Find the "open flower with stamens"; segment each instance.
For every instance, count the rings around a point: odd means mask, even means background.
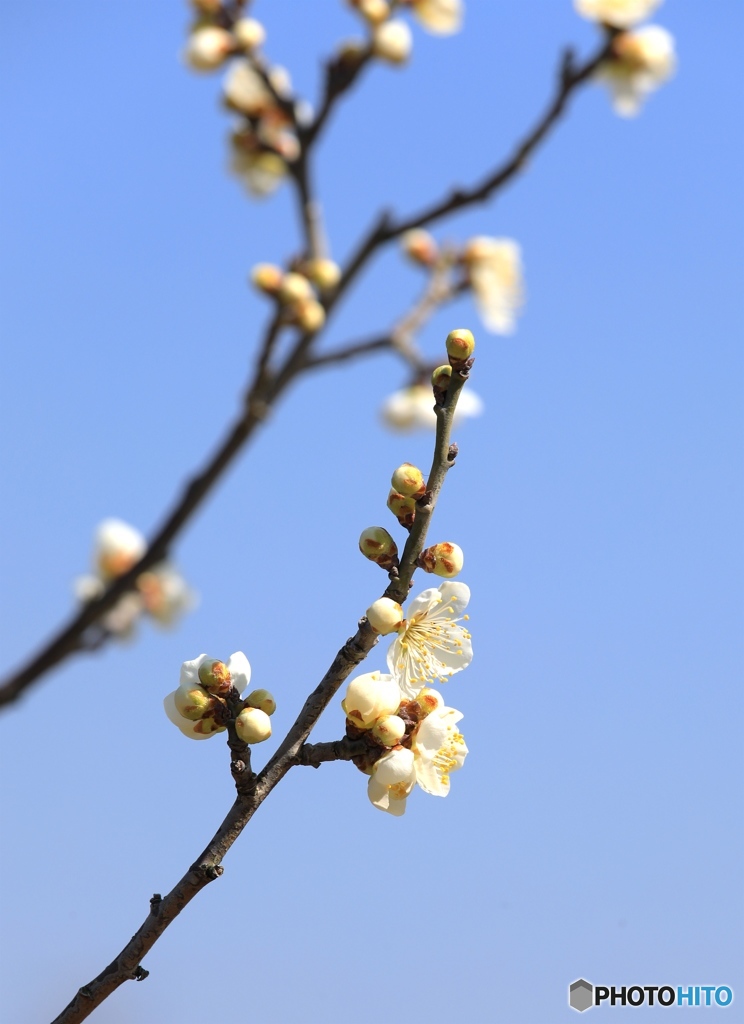
[[[249,685],[252,668],[243,652],[236,652],[225,662],[216,661],[204,653],[182,664],[178,689],[165,696],[164,707],[167,716],[186,737],[198,740],[207,738],[226,729],[213,716],[219,702],[215,694],[227,691],[232,686],[242,694]]]
[[[430,795],[447,796],[450,786],[449,774],[462,767],[468,750],[457,724],[463,717],[462,713],[452,707],[440,706],[425,717],[413,731],[411,749],[413,750],[417,784]]]
[[[490,332],[505,335],[513,332],[517,315],[524,301],[524,290],[520,246],[512,239],[477,236],[468,242],[463,253],[463,261],[466,266],[476,305],[485,326]]]
[[[404,622],[388,652],[387,661],[389,670],[397,682],[405,699],[413,699],[423,687],[436,680],[443,680],[467,667],[473,659],[470,633],[460,623],[470,598],[470,590],[466,584],[448,580],[438,587],[425,590],[410,602]]]

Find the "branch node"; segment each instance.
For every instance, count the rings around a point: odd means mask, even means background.
[[[214,880],[223,875],[225,869],[220,865],[206,865],[203,869],[204,873],[209,880]]]
[[[82,997],[88,999],[93,998],[93,993],[89,986],[87,985],[82,987],[78,990],[78,994]]]
[[[150,972],[142,967],[141,965],[137,965],[137,966],[132,973],[132,979],[139,982],[144,980],[148,977]]]
[[[162,899],[162,895],[159,893],[155,893],[150,900],[150,911],[153,916],[158,916],[161,907]]]
[[[246,769],[246,765],[244,761],[239,759],[231,761],[230,766],[231,771],[233,775],[239,775],[243,773]]]
[[[457,443],[453,443],[449,445],[447,454],[447,458],[448,462],[453,463],[459,453],[459,449]]]

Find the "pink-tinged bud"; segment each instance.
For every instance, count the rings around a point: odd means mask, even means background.
[[[233,34],[236,41],[241,48],[247,52],[251,52],[262,46],[266,38],[266,33],[262,24],[254,18],[240,18],[235,23],[233,29]]]
[[[422,472],[415,466],[409,463],[404,463],[395,470],[391,479],[391,483],[394,490],[405,497],[412,497],[416,498],[421,497],[425,493],[426,487]]]
[[[404,721],[396,715],[388,715],[377,720],[372,730],[372,736],[379,743],[388,747],[393,747],[402,739],[406,731],[406,726]]]
[[[386,635],[398,629],[404,619],[402,606],[390,598],[382,597],[374,602],[367,610],[366,616],[372,628],[379,634]]]
[[[369,559],[387,570],[398,564],[398,551],[394,539],[383,527],[371,527],[364,530],[360,536],[359,543],[360,551]]]
[[[328,259],[316,259],[308,262],[305,267],[306,274],[321,292],[327,292],[333,290],[337,285],[341,276],[341,269],[335,261]]]
[[[285,275],[281,268],[275,265],[268,263],[259,263],[253,267],[250,277],[252,283],[258,290],[266,294],[273,296],[277,294],[282,284]]]
[[[387,501],[387,506],[397,519],[402,526],[409,528],[413,525],[415,519],[416,509],[416,499],[412,497],[402,495],[393,489],[390,490]]]
[[[246,699],[248,705],[262,711],[267,715],[271,716],[276,710],[276,702],[271,693],[265,689],[256,689],[250,693]]]
[[[401,246],[406,256],[414,262],[422,266],[430,267],[434,265],[439,255],[437,243],[430,233],[422,229],[412,229],[401,235]]]
[[[215,698],[208,693],[200,686],[178,686],[173,695],[175,705],[178,712],[182,717],[192,721],[197,721],[211,715],[216,705]]]
[[[278,291],[278,298],[282,304],[292,305],[301,301],[314,298],[313,290],[309,281],[305,276],[295,272],[291,272],[284,275]]]
[[[412,36],[408,26],[404,21],[392,19],[376,26],[373,31],[372,43],[373,53],[380,59],[393,64],[404,64],[410,55],[412,47]]]
[[[198,668],[198,677],[200,682],[211,694],[224,695],[231,689],[232,683],[231,675],[225,663],[218,660],[208,659]]]
[[[269,717],[264,711],[251,707],[246,707],[238,715],[235,722],[236,731],[240,739],[247,744],[255,744],[268,739],[271,735],[271,725]]]
[[[427,572],[446,578],[451,578],[457,576],[463,567],[464,557],[462,550],[458,545],[447,542],[443,542],[432,546],[424,550],[419,557],[417,564]]]
[[[297,325],[306,333],[313,334],[321,329],[325,321],[325,310],[322,304],[314,298],[299,300],[294,306],[293,313],[293,318]]]
[[[223,29],[215,26],[206,26],[196,29],[190,36],[184,54],[184,59],[190,68],[199,71],[212,71],[221,66],[232,51],[234,43],[230,33]]]
[[[456,329],[449,333],[446,340],[446,348],[451,364],[454,368],[459,368],[472,356],[475,346],[475,340],[471,331],[466,329]]]

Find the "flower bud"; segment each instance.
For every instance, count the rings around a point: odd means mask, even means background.
[[[431,379],[435,395],[444,395],[448,389],[451,380],[452,368],[449,364],[445,364],[438,367],[433,371]]]
[[[215,698],[206,692],[202,686],[178,686],[173,695],[175,705],[178,712],[182,717],[192,721],[197,721],[205,717],[209,717],[215,706]]]
[[[198,677],[203,686],[212,694],[223,695],[230,691],[232,684],[232,678],[227,666],[223,661],[208,659],[199,666]]]
[[[372,729],[372,736],[379,743],[388,747],[393,747],[402,739],[406,731],[406,726],[404,721],[396,715],[389,715],[379,718]]]
[[[391,12],[389,4],[386,0],[352,0],[352,6],[357,9],[362,16],[372,25],[378,25],[387,20]]]
[[[193,732],[201,736],[209,736],[215,733],[225,731],[225,727],[218,724],[213,717],[207,717],[193,724]]]
[[[419,717],[423,718],[439,707],[444,706],[444,700],[441,694],[434,689],[425,687],[416,695],[414,704],[418,705],[420,713]]]
[[[457,576],[463,567],[464,557],[462,550],[458,545],[447,542],[443,542],[432,546],[424,550],[419,557],[418,565],[426,571],[442,577],[449,578]]]
[[[371,527],[364,530],[360,536],[359,543],[360,551],[369,559],[387,570],[398,564],[398,551],[394,539],[383,527]]]
[[[363,40],[355,39],[350,39],[342,42],[339,46],[337,60],[339,70],[347,75],[352,73],[361,63],[364,58],[367,51],[366,45]]]
[[[253,267],[250,275],[250,279],[254,286],[260,291],[270,295],[276,295],[282,284],[285,275],[281,268],[273,264],[267,263],[259,263]]]
[[[421,496],[425,493],[426,487],[422,472],[416,467],[409,463],[404,463],[395,470],[392,476],[391,481],[393,489],[403,496],[417,498]]]
[[[238,19],[233,26],[233,35],[239,46],[244,50],[250,52],[262,46],[265,41],[266,35],[265,29],[261,23],[255,19],[246,17]]]
[[[308,333],[315,333],[322,328],[325,321],[325,310],[322,304],[314,298],[311,298],[298,301],[294,308],[294,319],[298,326],[304,331]]]
[[[202,14],[211,15],[217,14],[221,7],[221,0],[191,0],[192,5],[196,11]]]
[[[439,252],[436,241],[430,233],[422,229],[412,229],[401,235],[401,246],[406,256],[414,262],[424,266],[431,266],[436,262]]]
[[[398,629],[404,619],[402,606],[390,598],[382,597],[374,602],[367,610],[366,616],[373,629],[379,634],[386,635]]]
[[[289,272],[283,278],[278,293],[279,300],[284,304],[292,304],[304,300],[314,298],[313,291],[309,281],[305,276],[295,272]]]
[[[401,525],[407,528],[411,527],[415,519],[416,509],[416,500],[412,497],[402,495],[393,489],[391,489],[388,496],[387,502],[387,506],[396,517]]]
[[[356,727],[365,730],[371,729],[378,719],[396,713],[401,699],[400,689],[394,678],[376,671],[358,676],[350,681],[342,705],[344,712]]]
[[[260,710],[270,716],[276,711],[276,703],[271,693],[265,689],[256,689],[250,693],[246,699],[249,706]]]
[[[245,707],[235,719],[235,726],[238,737],[245,743],[252,744],[261,742],[271,737],[271,725],[269,717],[264,711],[253,707]]]
[[[374,55],[387,62],[395,64],[403,64],[408,58],[412,48],[412,37],[408,25],[403,21],[394,19],[385,22],[375,27],[372,39],[372,47]]]
[[[233,40],[229,32],[216,26],[207,26],[196,29],[190,36],[184,54],[184,59],[190,68],[199,71],[210,71],[219,67],[233,50]]]
[[[449,333],[446,340],[446,348],[451,364],[454,368],[460,368],[464,362],[470,358],[474,352],[475,340],[471,331],[466,329],[456,329]]]
[[[335,261],[328,259],[316,259],[308,262],[305,268],[308,276],[321,292],[326,292],[335,288],[339,281],[341,276],[341,270],[339,266]]]

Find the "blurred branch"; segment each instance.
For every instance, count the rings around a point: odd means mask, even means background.
[[[237,739],[233,726],[229,727],[228,743],[231,756],[231,768],[238,793],[236,800],[209,844],[165,898],[157,894],[150,899],[150,912],[141,926],[114,960],[92,981],[78,990],[72,1000],[52,1024],[80,1024],[123,983],[129,980],[143,980],[149,974],[139,963],[171,923],[200,891],[223,874],[222,860],[265,799],[294,765],[318,766],[321,762],[338,759],[349,760],[364,750],[366,744],[348,739],[306,746],[305,741],[318,719],[347,677],[376,644],[379,636],[363,617],[355,635],[342,646],[324,677],[307,699],[299,715],[274,755],[257,777],[250,772],[250,748]],[[466,376],[453,370],[452,380],[443,405],[437,409],[437,429],[433,460],[426,493],[419,503],[421,511],[408,538],[399,569],[390,574],[392,579],[384,594],[399,601],[405,600],[416,568],[416,559],[423,549],[429,523],[447,471],[454,462],[449,437],[457,401]],[[233,711],[242,704],[238,697],[231,702]]]
[[[262,347],[264,358],[260,358],[242,410],[206,466],[191,480],[152,539],[144,556],[129,572],[115,580],[99,598],[84,605],[46,645],[0,685],[0,707],[11,704],[39,678],[70,655],[86,648],[85,632],[131,588],[140,574],[165,559],[172,543],[266,417],[276,400],[305,368],[314,364],[307,358],[318,334],[301,334],[280,368],[274,373],[269,372],[269,357],[282,326],[278,310],[267,330]],[[397,220],[385,211],[355,249],[336,290],[324,303],[328,315],[378,248],[412,228],[426,225],[466,206],[484,201],[515,177],[564,112],[571,96],[609,55],[615,33],[608,29],[601,48],[583,64],[576,66],[570,49],[563,54],[555,95],[542,117],[517,147],[512,156],[472,189],[457,189],[415,215]],[[326,83],[326,96],[318,115],[309,129],[299,129],[306,153],[330,113],[337,98],[352,85],[365,61],[344,85]],[[312,253],[319,244],[313,220],[319,211],[311,196],[305,167],[305,176],[294,174],[300,192],[308,251]],[[354,356],[337,353],[333,360],[325,358],[325,364]]]

